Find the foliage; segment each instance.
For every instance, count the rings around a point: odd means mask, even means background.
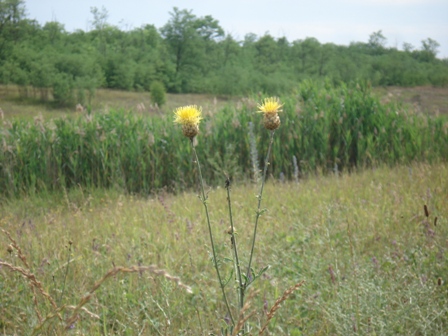
[[[166,103],[166,95],[165,88],[162,83],[158,81],[155,81],[151,84],[150,91],[151,102],[158,105],[159,107]]]
[[[35,21],[27,19],[24,0],[0,1],[0,83],[21,85],[24,99],[31,95],[46,102],[53,99],[52,94],[55,89],[57,104],[73,104],[66,99],[60,99],[62,78],[67,78],[63,85],[70,88],[71,93],[66,95],[76,97],[78,91],[87,91],[90,95],[99,87],[128,90],[150,90],[151,82],[160,81],[169,92],[229,94],[241,96],[256,92],[262,92],[270,95],[291,93],[297,84],[305,79],[330,78],[334,83],[358,80],[369,81],[374,85],[397,85],[408,86],[427,85],[446,86],[448,82],[448,63],[437,58],[440,43],[430,38],[423,40],[419,49],[405,43],[402,51],[387,45],[387,39],[380,30],[371,34],[367,42],[355,42],[347,46],[340,46],[330,43],[323,44],[311,37],[301,40],[289,41],[285,38],[275,38],[268,34],[261,36],[247,34],[241,42],[225,32],[218,21],[209,15],[198,17],[190,10],[173,8],[168,22],[159,29],[149,24],[130,30],[122,30],[108,23],[108,13],[106,8],[92,8],[92,30],[67,32],[62,24],[54,21],[48,22],[41,26]]]
[[[69,77],[63,73],[54,79],[53,88],[53,95],[55,102],[62,106],[74,104],[75,103],[72,90],[73,82]]]

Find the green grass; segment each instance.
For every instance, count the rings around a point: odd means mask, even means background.
[[[310,177],[298,183],[280,183],[272,178],[265,188],[263,204],[268,210],[260,219],[253,265],[255,269],[271,266],[265,275],[253,285],[259,292],[251,301],[249,324],[255,336],[265,320],[265,312],[285,290],[301,280],[306,281],[282,306],[268,327],[271,335],[445,335],[448,328],[448,214],[446,205],[448,192],[448,166],[444,164],[414,164],[393,168],[382,167],[358,173]],[[203,207],[195,193],[185,192],[175,196],[162,192],[148,197],[124,196],[118,192],[77,188],[67,193],[53,193],[7,200],[0,208],[0,224],[17,241],[30,266],[30,270],[59,305],[75,305],[113,266],[156,265],[192,287],[192,295],[165,278],[148,272],[115,275],[103,282],[85,307],[99,319],[82,311],[72,330],[87,335],[197,335],[220,334],[225,324],[225,312],[210,255],[210,249]],[[38,323],[32,291],[27,279],[3,266],[0,270],[0,329],[5,334],[29,334]],[[257,201],[255,185],[241,184],[232,187],[232,203],[241,259],[247,262]],[[229,226],[225,188],[210,189],[208,202],[219,257],[231,257],[229,237],[225,232]],[[0,261],[23,267],[15,249],[11,254],[7,251],[10,240],[1,232]],[[55,318],[43,324],[42,335],[60,334],[64,324]],[[37,293],[37,307],[43,317],[52,312],[51,305]],[[232,267],[231,261],[221,264],[223,274],[228,275]],[[62,318],[70,317],[72,311],[68,308],[61,313]],[[236,306],[233,287],[226,289]],[[429,209],[429,216],[425,217],[424,204]]]

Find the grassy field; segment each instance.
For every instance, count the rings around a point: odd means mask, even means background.
[[[444,115],[448,115],[448,88],[434,87],[424,86],[426,87],[408,87],[410,88],[397,87],[375,88],[376,92],[382,96],[384,101],[394,101],[403,103],[410,108],[419,113],[423,113],[433,115],[443,114]]]
[[[148,92],[136,92],[102,89],[98,89],[92,102],[92,112],[102,112],[107,111],[112,108],[117,109],[131,110],[136,112],[149,114],[170,113],[176,108],[183,105],[199,104],[206,109],[218,109],[230,101],[236,101],[236,98],[223,97],[203,94],[167,94],[167,104],[159,108],[154,107],[150,100],[150,96]],[[10,86],[0,85],[0,106],[6,118],[15,118],[20,117],[27,118],[31,118],[41,114],[47,119],[65,116],[69,117],[79,115],[76,110],[76,106],[61,108],[56,107],[43,103],[36,99],[20,99],[18,88],[15,86]]]
[[[195,104],[203,106],[205,110],[216,110],[230,102],[237,103],[238,97],[225,97],[202,94],[167,94],[167,104],[158,110],[152,106],[148,92],[135,92],[98,89],[92,103],[92,111],[101,112],[119,108],[147,114],[169,113],[179,106]],[[405,88],[399,87],[386,87],[373,90],[386,102],[394,101],[403,103],[407,107],[419,113],[448,115],[448,88],[418,87]],[[31,118],[41,114],[47,119],[65,116],[76,116],[76,106],[64,108],[57,108],[34,99],[19,99],[18,87],[0,85],[0,107],[6,117],[11,118],[23,117]]]
[[[168,155],[152,174],[158,176],[170,169],[178,170],[178,176],[196,181],[196,175],[178,129],[164,127],[167,118],[155,118],[148,127],[138,116],[113,112],[120,108],[144,115],[171,114],[174,108],[188,104],[202,105],[207,118],[221,110],[222,122],[213,132],[209,121],[205,119],[205,130],[197,145],[207,171],[204,176],[221,176],[243,152],[231,148],[211,166],[207,153],[216,152],[220,144],[243,143],[234,133],[251,120],[256,100],[196,95],[168,95],[168,104],[159,111],[150,105],[148,93],[98,90],[92,106],[93,112],[111,112],[93,116],[76,114],[75,108],[57,109],[31,99],[19,100],[16,88],[2,86],[0,90],[0,107],[5,117],[2,148],[12,167],[9,171],[5,162],[0,162],[5,173],[17,173],[20,166],[25,170],[16,182],[33,183],[40,172],[46,173],[52,165],[41,165],[50,146],[39,149],[56,129],[53,121],[44,125],[39,113],[47,120],[64,116],[80,116],[78,121],[84,130],[69,127],[76,118],[56,121],[61,124],[57,145],[61,142],[61,169],[70,169],[79,150],[79,135],[90,134],[84,148],[94,148],[96,141],[105,141],[98,132],[108,125],[107,135],[114,137],[122,129],[124,142],[110,142],[106,155],[114,173],[109,189],[90,189],[89,184],[73,183],[68,191],[61,176],[52,181],[61,188],[21,188],[0,199],[0,333],[6,335],[57,335],[65,333],[80,335],[230,335],[229,319],[216,276],[204,209],[196,191],[181,187],[174,196],[158,186],[149,194],[134,195],[118,183],[121,159],[125,166],[137,169],[133,177],[138,185],[142,183],[136,159],[124,160],[132,151],[132,140],[150,142],[134,147],[138,158],[147,157],[140,148],[151,149],[151,132],[160,131],[170,154],[177,151],[182,159],[179,165]],[[391,161],[388,167],[381,165],[380,155],[374,164],[341,171],[317,168],[311,173],[301,174],[299,182],[282,182],[280,174],[271,175],[264,190],[262,207],[268,209],[260,218],[253,264],[255,271],[268,267],[267,271],[250,286],[244,310],[249,335],[258,335],[269,320],[265,335],[448,335],[448,173],[444,155],[434,157],[432,165],[421,163],[406,164]],[[318,107],[341,122],[357,115],[337,116],[340,98],[331,99],[320,91],[317,97],[301,105],[296,105],[294,98],[287,98],[278,141],[274,143],[270,174],[280,163],[280,153],[302,135],[305,141],[327,139],[325,112],[315,113]],[[376,123],[372,134],[361,134],[348,124],[345,139],[353,130],[359,141],[390,134],[404,150],[418,137],[401,137],[408,124],[420,125],[413,112],[426,115],[448,114],[448,89],[418,88],[378,88],[374,90],[385,101],[401,102],[410,113],[408,118],[393,120],[384,133]],[[209,188],[207,200],[221,273],[229,281],[225,288],[233,315],[238,319],[239,311],[231,241],[228,233],[229,219],[223,175],[221,187]],[[257,204],[258,187],[236,174],[230,195],[242,268],[248,263]],[[377,114],[382,108],[364,109],[362,102],[347,98],[365,97],[351,90],[345,100],[347,111]],[[296,116],[297,106],[301,108],[301,123],[307,117],[315,133],[298,131],[287,115]],[[435,148],[442,149],[444,140],[441,125]],[[274,316],[270,315],[277,307],[276,300],[287,297]],[[108,156],[118,148],[124,148],[121,157]],[[97,117],[105,119],[105,125],[89,123]],[[211,146],[210,135],[223,140]],[[264,148],[265,140],[257,132],[259,145]],[[81,165],[93,158],[93,154],[79,160]],[[305,150],[321,152],[309,144]],[[286,292],[292,285],[297,287],[294,293]],[[80,171],[80,177],[86,177],[88,170]],[[398,119],[398,112],[386,115]],[[236,133],[245,139],[247,131]],[[291,156],[305,151],[291,150]],[[25,172],[36,168],[34,176]],[[9,119],[28,119],[15,123]],[[150,133],[137,133],[142,128]]]
[[[319,176],[287,184],[271,180],[265,188],[263,204],[268,210],[260,219],[254,263],[254,269],[270,266],[267,272],[253,284],[254,294],[247,312],[251,334],[258,335],[260,327],[266,320],[266,313],[287,288],[303,280],[304,284],[284,302],[271,322],[264,335],[447,335],[448,325],[448,197],[448,165],[415,164],[411,166],[370,170],[350,175]],[[66,326],[72,335],[220,335],[226,326],[226,316],[210,256],[210,249],[203,207],[194,192],[174,196],[161,192],[145,199],[109,191],[76,189],[68,193],[36,196],[7,201],[0,205],[0,225],[11,237],[1,231],[0,270],[0,330],[6,335],[38,334],[47,335],[60,334]],[[256,206],[256,186],[249,184],[232,186],[232,203],[242,263],[247,263]],[[230,244],[226,231],[229,226],[225,188],[209,190],[209,206],[222,272],[228,277],[232,268]],[[232,286],[225,288],[233,303],[235,298]],[[142,269],[151,264],[158,268]]]

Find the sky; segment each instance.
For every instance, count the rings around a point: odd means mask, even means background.
[[[91,7],[105,8],[109,14],[107,22],[124,30],[134,29],[150,23],[159,29],[170,20],[170,13],[174,7],[190,10],[198,17],[210,15],[217,20],[226,33],[231,35],[238,40],[243,40],[246,34],[251,33],[261,36],[267,33],[276,38],[285,37],[291,42],[313,36],[322,43],[334,43],[340,45],[348,45],[352,42],[368,42],[370,34],[381,30],[387,41],[387,47],[395,47],[401,50],[404,42],[409,43],[417,49],[421,48],[421,41],[430,38],[440,43],[438,58],[448,58],[448,0],[182,0],[26,0],[27,18],[35,19],[42,25],[49,21],[57,21],[63,24],[66,30],[70,32],[79,29],[86,31],[90,30],[93,16],[90,11]]]

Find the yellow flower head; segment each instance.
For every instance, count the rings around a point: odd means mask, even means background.
[[[175,115],[174,122],[182,125],[183,134],[187,137],[191,139],[198,134],[199,130],[199,124],[202,119],[201,114],[202,110],[200,106],[199,108],[195,105],[188,105],[190,106],[179,107],[174,111]]]
[[[174,112],[175,114],[174,122],[177,123],[184,125],[188,124],[189,125],[198,125],[202,119],[201,115],[202,113],[202,109],[200,106],[199,108],[195,105],[191,105],[187,106],[177,108]]]
[[[279,99],[275,97],[265,99],[263,104],[258,104],[259,113],[264,113],[264,117],[263,120],[265,128],[272,131],[276,129],[280,126],[281,122],[277,112],[282,112],[281,107],[284,105],[280,103]]]
[[[267,98],[265,99],[263,104],[258,104],[259,113],[266,113],[264,114],[282,112],[281,106],[282,108],[283,104],[280,104],[280,103],[279,99],[275,97],[270,97],[272,98]]]

